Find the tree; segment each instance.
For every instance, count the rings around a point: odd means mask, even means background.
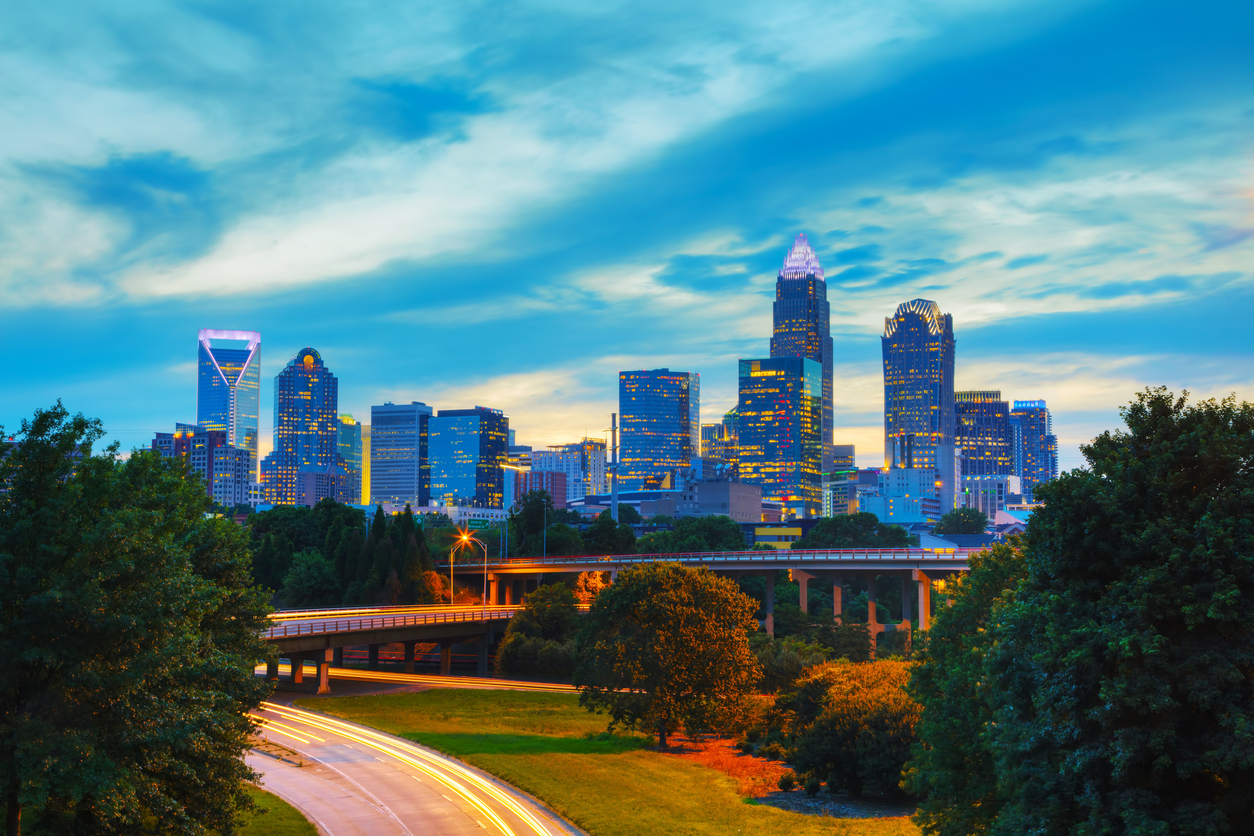
[[[867,512],[821,519],[800,539],[792,543],[791,549],[845,549],[878,548],[886,549],[907,548],[918,544],[918,540],[899,526],[881,523],[874,514]]]
[[[59,404],[23,422],[20,436],[0,466],[0,588],[0,782],[7,804],[7,833],[18,836],[24,809],[35,813],[41,830],[101,834],[141,832],[155,819],[169,832],[197,836],[209,829],[233,833],[241,811],[252,807],[243,782],[257,776],[242,762],[252,725],[247,716],[269,692],[269,685],[252,674],[255,663],[269,655],[261,637],[268,610],[263,592],[254,588],[244,531],[228,519],[205,517],[210,503],[199,480],[189,478],[186,462],[139,450],[119,461],[116,445],[97,455],[90,448],[104,434],[100,422],[72,416]]]
[[[943,515],[932,531],[938,535],[952,534],[959,535],[971,535],[984,533],[988,523],[988,516],[979,509],[971,508],[958,508]]]
[[[948,578],[945,594],[954,603],[938,609],[917,650],[919,663],[914,670],[907,691],[922,707],[917,744],[903,784],[909,792],[921,797],[915,821],[925,833],[937,836],[964,836],[988,833],[1001,807],[991,731],[994,721],[985,664],[998,612],[1026,571],[1020,542],[1017,538],[970,556],[969,573]]]
[[[582,538],[577,530],[565,524],[561,523],[549,526],[544,546],[545,554],[553,556],[563,556],[582,555],[587,553]]]
[[[310,549],[297,553],[279,595],[284,607],[295,609],[335,606],[342,598],[342,588],[333,563],[314,550]]]
[[[623,503],[619,503],[618,508],[618,512],[619,522],[629,525],[635,525],[644,523],[643,518],[635,506],[630,505]]]
[[[523,607],[512,617],[507,627],[506,634],[496,653],[496,669],[499,674],[535,674],[558,677],[569,676],[573,668],[574,649],[571,641],[579,618],[576,597],[566,585],[558,583],[541,586],[526,596]]]
[[[515,505],[509,516],[509,525],[511,540],[511,553],[518,556],[538,556],[542,553],[544,533],[553,510],[552,499],[546,490],[533,490],[527,492]]]
[[[757,626],[752,616],[757,603],[740,592],[733,581],[713,575],[704,567],[697,569],[671,563],[649,563],[623,571],[615,583],[598,595],[577,634],[575,684],[580,689],[580,703],[591,711],[610,713],[610,729],[619,725],[656,731],[659,745],[666,748],[669,733],[680,725],[692,731],[729,727],[742,716],[745,698],[761,675],[747,641],[747,632]]]
[[[588,553],[609,555],[622,554],[634,554],[636,538],[630,526],[624,522],[614,522],[609,511],[604,511],[599,514],[594,522],[582,534],[584,544]]]
[[[704,517],[682,517],[676,520],[672,530],[651,533],[639,539],[639,552],[646,554],[658,554],[688,552],[727,551],[745,550],[744,537],[739,525],[727,516],[708,516]]]

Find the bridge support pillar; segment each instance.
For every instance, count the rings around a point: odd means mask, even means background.
[[[440,674],[443,676],[449,676],[451,672],[451,643],[441,642],[440,645],[441,658],[440,667]]]
[[[341,646],[333,649],[333,659],[332,664],[337,667],[344,667],[344,648]]]
[[[279,664],[277,656],[274,661],[267,661],[266,679],[272,682],[277,682],[279,678]]]
[[[816,577],[815,576],[802,570],[790,570],[791,577],[799,584],[799,604],[801,612],[808,614],[808,582]]]
[[[774,590],[775,572],[771,571],[766,574],[765,579],[765,599],[763,603],[764,617],[764,628],[769,637],[774,637]]]
[[[500,575],[493,573],[489,573],[488,578],[488,582],[489,586],[488,591],[489,596],[488,603],[493,606],[501,604],[500,597],[500,590],[501,580]]]
[[[480,677],[488,677],[488,651],[493,639],[493,634],[489,632],[480,637],[478,644],[478,667],[477,672]]]
[[[368,647],[368,666],[370,670],[379,670],[379,653],[381,645],[379,644],[370,644]]]
[[[290,659],[291,674],[293,683],[298,685],[303,684],[303,669],[305,659],[303,655],[293,655]]]
[[[929,629],[930,625],[931,604],[930,600],[931,580],[925,572],[916,569],[911,571],[913,579],[918,582],[918,611],[919,629],[925,631]]]
[[[415,674],[415,655],[416,641],[403,641],[404,649],[404,672],[408,674]]]
[[[833,580],[832,594],[833,600],[833,620],[843,624],[843,584],[841,578],[838,577]]]
[[[333,652],[330,648],[320,653],[320,658],[316,659],[318,670],[318,683],[317,694],[321,695],[330,694],[329,679],[329,670],[333,657]]]
[[[873,572],[867,574],[867,605],[868,609],[867,624],[870,637],[870,652],[873,660],[876,656],[879,635],[884,631],[884,626],[878,621],[876,586],[877,575]]]
[[[899,574],[902,586],[902,592],[901,596],[902,604],[902,622],[906,624],[910,624],[912,620],[912,602],[910,593],[913,580],[911,572],[907,571]]]

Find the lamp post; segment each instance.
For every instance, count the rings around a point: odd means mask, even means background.
[[[486,545],[480,540],[472,536],[472,533],[468,530],[459,530],[460,537],[454,548],[468,547],[471,542],[477,544],[482,548],[484,555],[483,596],[481,600],[483,610],[486,614],[487,580],[487,573],[488,551]],[[450,558],[450,603],[452,603],[452,574],[451,555]]]

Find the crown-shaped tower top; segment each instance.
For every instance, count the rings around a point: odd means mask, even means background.
[[[812,247],[804,234],[799,232],[779,274],[779,278],[790,279],[806,278],[811,275],[820,280],[824,278],[823,270]]]

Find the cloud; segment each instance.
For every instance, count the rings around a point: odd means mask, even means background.
[[[1039,255],[1024,256],[1013,259],[1006,263],[1006,269],[1011,270],[1017,270],[1022,268],[1039,264],[1046,262],[1049,258],[1049,254],[1037,254]]]

